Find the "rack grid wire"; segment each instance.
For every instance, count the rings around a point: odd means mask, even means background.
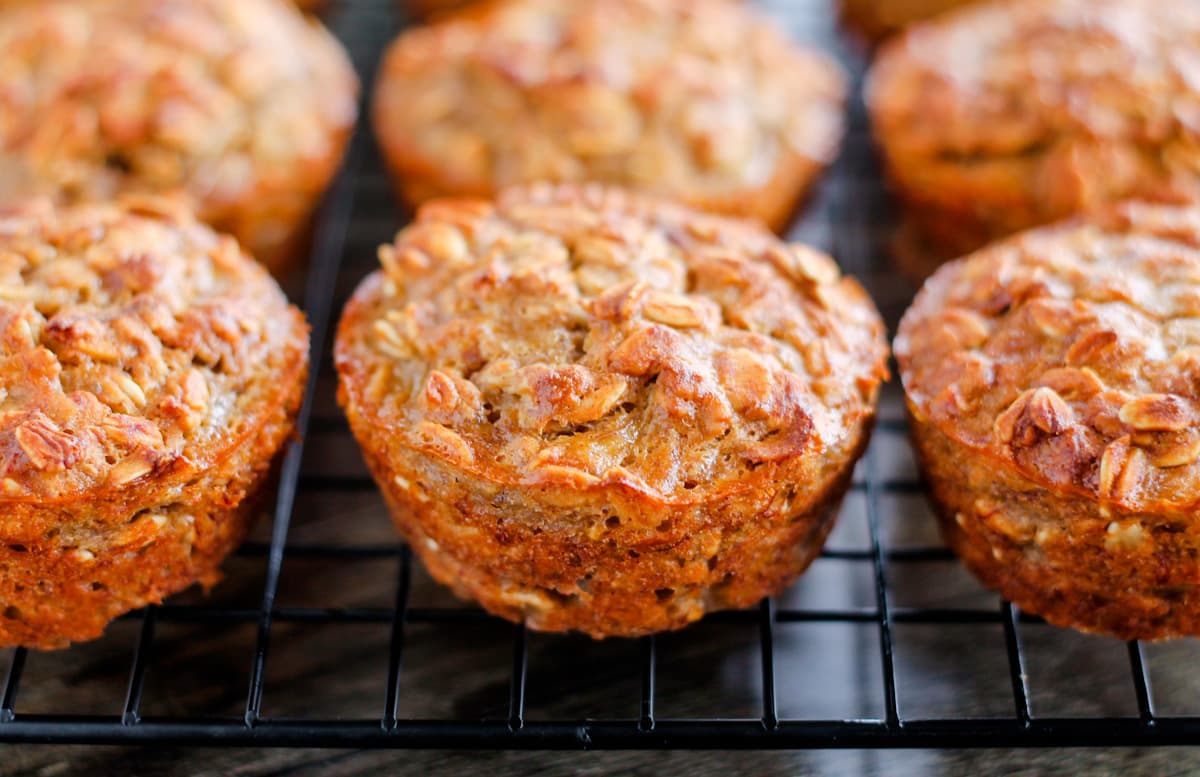
[[[414,625],[493,622],[484,612],[462,605],[415,606],[411,600],[414,561],[402,543],[345,544],[288,540],[296,500],[315,494],[369,494],[375,486],[363,474],[305,470],[305,441],[295,441],[285,453],[268,542],[248,542],[238,554],[266,567],[258,608],[171,602],[125,616],[139,624],[119,715],[22,712],[22,682],[31,654],[13,649],[0,691],[0,742],[431,748],[859,748],[1200,744],[1200,716],[1156,714],[1145,648],[1135,641],[1125,645],[1136,714],[1117,716],[1040,716],[1033,713],[1022,629],[1040,621],[1001,601],[991,607],[898,606],[889,587],[889,575],[909,565],[954,561],[949,551],[937,544],[888,548],[881,524],[881,500],[885,495],[920,496],[924,488],[914,475],[890,477],[882,473],[890,443],[902,443],[907,429],[892,387],[892,412],[884,412],[851,491],[865,502],[865,546],[825,549],[822,560],[869,569],[871,606],[793,606],[779,600],[765,600],[757,609],[712,614],[704,622],[756,629],[761,706],[756,716],[731,715],[717,708],[706,716],[674,717],[657,713],[660,637],[644,637],[635,645],[641,692],[635,717],[545,717],[526,714],[530,639],[522,626],[512,626],[506,714],[486,718],[412,717],[402,713],[406,658]],[[345,163],[317,215],[309,268],[301,294],[313,334],[313,369],[298,420],[305,437],[349,437],[345,422],[333,413],[315,414],[313,398],[330,375],[329,334],[341,299],[374,260],[369,246],[403,221],[392,200],[369,132],[361,121]],[[365,719],[326,715],[286,717],[263,714],[264,686],[278,624],[309,624],[341,629],[351,624],[375,624],[388,628],[387,670],[377,715]],[[853,98],[844,153],[791,235],[830,248],[845,268],[863,279],[892,323],[912,293],[889,272],[881,250],[891,216],[872,154],[861,99]],[[1012,715],[908,716],[897,679],[896,628],[910,623],[949,629],[986,623],[1003,632]],[[877,631],[882,714],[866,718],[800,719],[780,715],[778,631],[795,623],[861,624]],[[250,624],[256,629],[242,714],[237,716],[166,716],[141,713],[147,675],[157,648],[156,631],[164,624]],[[398,562],[393,607],[309,607],[280,605],[278,599],[285,559],[313,559],[343,566],[384,559]],[[341,0],[326,9],[326,20],[347,46],[362,77],[366,96],[382,49],[406,21],[392,0]],[[829,5],[819,0],[777,0],[770,9],[802,37],[818,41],[842,56],[861,85],[861,56],[834,38]]]

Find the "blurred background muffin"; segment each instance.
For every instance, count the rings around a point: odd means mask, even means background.
[[[785,227],[796,204],[837,150],[842,132],[846,77],[830,58],[795,45],[744,4],[720,0],[511,0],[406,32],[389,48],[374,95],[373,124],[398,188],[410,205],[444,194],[488,195],[507,185],[537,181],[600,181],[656,191],[717,212],[757,217],[777,229]]]
[[[126,192],[183,192],[206,222],[235,235],[255,257],[275,267],[286,261],[303,242],[307,218],[339,163],[356,114],[357,80],[342,48],[322,26],[279,0],[49,0],[17,4],[0,10],[0,204],[43,194],[61,202],[108,198]]]
[[[884,45],[870,74],[866,98],[890,182],[903,203],[908,225],[903,255],[911,257],[905,266],[914,276],[925,276],[939,261],[968,252],[997,237],[1119,199],[1194,196],[1200,192],[1200,62],[1200,5],[1187,2],[1162,3],[1149,0],[1004,0],[966,7],[913,27]]]

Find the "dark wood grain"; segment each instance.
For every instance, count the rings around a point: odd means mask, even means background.
[[[73,774],[190,777],[372,777],[376,775],[487,775],[491,777],[567,777],[573,775],[626,775],[630,777],[867,777],[998,777],[1048,775],[1086,775],[1090,777],[1125,777],[1148,774],[1157,777],[1184,777],[1196,774],[1200,758],[1191,750],[1098,749],[1062,751],[999,750],[958,751],[830,751],[759,753],[606,752],[602,753],[459,753],[439,751],[388,752],[384,751],[135,749],[103,750],[81,747],[42,749],[21,746],[3,750],[0,774],[48,777]]]
[[[0,775],[374,775],[378,774],[599,775],[890,775],[1000,775],[1005,774],[1180,775],[1200,773],[1200,753],[1190,750],[961,751],[744,753],[369,752],[287,749],[38,747],[25,745],[0,748]],[[388,668],[390,623],[360,624],[276,623],[265,673],[264,715],[378,719],[383,713]],[[511,627],[496,620],[469,624],[409,625],[396,714],[402,718],[504,719],[507,714]],[[901,717],[1012,714],[1003,630],[995,624],[939,626],[899,625],[893,633]],[[878,629],[874,624],[796,623],[776,627],[775,668],[779,715],[786,718],[883,717]],[[240,715],[244,709],[255,637],[255,621],[199,623],[159,622],[140,711],[147,716]],[[858,110],[843,156],[792,234],[834,251],[849,271],[859,274],[893,323],[913,293],[880,258],[889,214]],[[658,641],[657,711],[658,716],[757,716],[761,710],[759,634],[755,625],[703,623]],[[527,718],[638,717],[641,685],[638,643],[529,635]],[[1042,626],[1023,626],[1034,715],[1137,715],[1124,645]],[[128,620],[115,624],[101,640],[63,652],[31,655],[17,706],[18,713],[120,714],[139,622]],[[396,558],[321,560],[293,554],[285,559],[279,590],[279,607],[392,608],[400,569]],[[373,487],[344,491],[302,490],[293,519],[289,542],[394,547],[397,541]],[[356,184],[357,204],[334,299],[338,305],[374,263],[374,247],[403,222],[371,153]],[[891,607],[993,607],[997,602],[952,560],[888,565]],[[325,360],[303,472],[365,479],[363,466],[334,401],[334,381]],[[778,601],[781,607],[873,607],[874,582],[869,563],[824,559]],[[1164,715],[1200,712],[1199,644],[1179,641],[1146,648],[1158,708]],[[192,590],[172,602],[256,611],[261,600],[266,559],[253,553],[229,561],[225,581],[208,596]],[[894,493],[881,499],[881,536],[887,548],[919,547],[938,542],[933,522],[919,494]],[[859,55],[837,37],[832,9],[824,0],[778,0],[767,4],[801,36],[832,49],[859,70]],[[355,46],[367,27],[377,41],[403,22],[390,0],[346,0],[330,9],[330,22]],[[873,441],[880,479],[911,480],[916,474],[908,445],[895,425],[884,425]],[[829,546],[854,550],[868,547],[865,500],[851,493]],[[411,607],[459,606],[416,566]],[[903,419],[899,391],[891,386],[880,415],[893,423]],[[265,523],[255,532],[258,542],[270,537]],[[360,67],[370,57],[356,47]],[[0,670],[10,655],[0,651]]]

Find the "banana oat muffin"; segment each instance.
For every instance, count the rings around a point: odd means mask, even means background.
[[[362,283],[343,315],[336,346],[340,399],[400,529],[436,578],[498,615],[545,631],[578,630],[596,637],[628,636],[681,627],[714,609],[744,607],[780,590],[804,570],[820,549],[869,433],[887,355],[880,318],[862,288],[817,251],[780,242],[763,228],[614,189],[543,186],[504,192],[495,204],[465,199],[436,201],[421,208],[414,223],[379,252],[384,269]]]
[[[892,185],[903,200],[908,220],[906,254],[929,256],[924,268],[910,258],[906,267],[919,274],[938,262],[973,250],[993,239],[1122,199],[1200,195],[1200,83],[1196,53],[1200,45],[1200,3],[1148,0],[1004,0],[966,7],[914,28],[885,44],[870,76],[866,97]]]
[[[489,196],[506,185],[550,181],[565,182],[598,181],[654,191],[717,212],[756,217],[782,230],[799,199],[836,152],[840,141],[846,80],[839,67],[826,56],[796,46],[752,10],[726,0],[508,0],[403,33],[386,55],[374,97],[374,126],[400,193],[413,205],[439,195]]]
[[[1119,206],[1082,220],[1028,232],[942,267],[927,283],[902,321],[895,347],[913,421],[914,440],[949,545],[983,581],[1026,610],[1059,625],[1128,638],[1157,638],[1200,633],[1200,208],[1133,203]]]
[[[307,360],[307,326],[263,268],[243,254],[232,237],[218,235],[167,201],[141,198],[114,204],[0,211],[0,517],[0,646],[59,647],[98,636],[112,618],[199,582],[209,586],[218,579],[218,564],[240,542],[256,512],[254,497],[290,432],[302,392]]]
[[[853,28],[872,41],[878,41],[905,28],[911,24],[931,18],[950,10],[978,0],[840,0],[840,8],[843,19]]]
[[[277,268],[301,248],[310,212],[337,167],[356,114],[356,79],[342,48],[322,27],[279,0],[46,0],[0,9],[0,202],[20,203],[32,195],[45,195],[64,203],[107,199],[123,193],[163,193],[180,189],[190,197],[202,220],[234,234],[255,257]]]

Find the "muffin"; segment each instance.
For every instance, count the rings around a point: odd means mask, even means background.
[[[781,590],[805,569],[821,548],[869,433],[887,355],[882,323],[868,296],[826,256],[803,246],[783,244],[761,227],[616,189],[542,185],[505,191],[496,202],[451,198],[422,206],[414,223],[379,251],[383,269],[363,281],[345,311],[336,341],[339,397],[398,527],[435,578],[497,615],[545,631],[577,630],[595,637],[632,636],[681,627],[714,609],[744,607]]]
[[[752,10],[727,0],[509,0],[407,31],[388,49],[374,95],[373,124],[399,192],[412,206],[441,195],[490,196],[504,186],[540,182],[600,182],[653,191],[711,211],[758,218],[779,231],[785,227],[796,204],[838,149],[847,79],[827,56],[795,46]]]
[[[941,267],[928,281],[901,323],[894,346],[911,413],[913,438],[947,542],[982,581],[1021,607],[1055,624],[1132,640],[1200,634],[1200,522],[1200,207],[1133,203],[1116,206],[1080,220],[1027,232]]]
[[[904,263],[918,273],[1009,234],[1124,199],[1195,197],[1200,191],[1200,84],[1190,73],[1200,39],[1200,3],[1139,0],[1011,0],[969,6],[913,28],[884,45],[870,75],[866,99],[890,180],[905,207],[907,255],[927,258]]]
[[[246,535],[274,458],[291,434],[306,375],[308,327],[264,269],[241,252],[234,238],[217,234],[169,201],[133,197],[114,204],[30,207],[0,212],[0,448],[0,645],[49,649],[96,637],[114,617],[199,582],[210,587],[219,577],[218,564]]]
[[[249,252],[272,267],[281,267],[303,248],[309,215],[339,163],[356,115],[356,79],[342,48],[322,27],[279,0],[47,0],[0,9],[0,203],[19,203],[32,196],[46,196],[64,204],[134,194],[184,193],[205,222],[235,235]]]
[[[876,42],[905,28],[911,24],[928,19],[949,10],[978,0],[840,0],[841,15],[846,24],[871,41]]]

